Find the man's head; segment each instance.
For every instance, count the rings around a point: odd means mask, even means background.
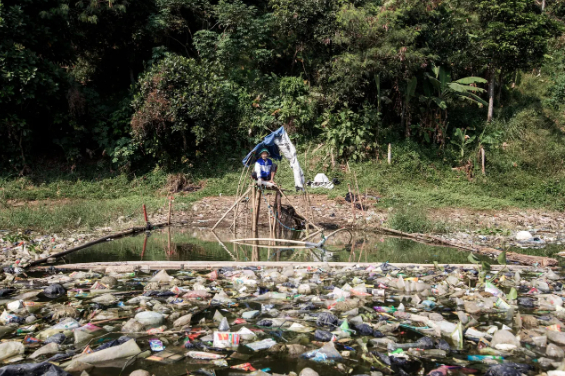
[[[269,153],[267,149],[262,149],[260,153],[261,158],[264,160],[265,160],[269,157]]]

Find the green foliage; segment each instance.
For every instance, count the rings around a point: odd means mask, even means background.
[[[447,232],[447,229],[444,223],[435,223],[428,219],[424,211],[421,207],[409,206],[404,206],[395,211],[389,219],[388,221],[388,225],[393,228],[407,233],[419,233],[442,232]]]
[[[185,163],[197,157],[218,158],[211,146],[233,145],[234,135],[230,132],[232,116],[237,113],[236,85],[219,77],[217,68],[213,65],[201,64],[194,60],[171,54],[167,56],[142,77],[133,104],[135,111],[131,122],[135,142],[158,163],[168,167],[181,163]]]
[[[363,160],[373,153],[377,145],[375,137],[375,132],[379,125],[379,114],[374,107],[370,105],[365,105],[361,113],[357,113],[346,107],[336,113],[326,111],[323,115],[325,120],[321,124],[322,136],[325,141],[337,155],[339,159],[358,161]]]
[[[460,128],[456,128],[454,132],[453,137],[450,142],[458,147],[461,159],[463,159],[465,155],[466,150],[469,145],[472,144],[476,137],[477,136],[470,136],[466,134],[467,130],[463,130]]]
[[[530,69],[539,65],[543,60],[548,48],[548,39],[558,34],[560,28],[557,22],[550,19],[547,14],[541,13],[533,0],[501,0],[495,1],[483,0],[475,3],[479,24],[481,28],[476,37],[477,56],[483,57],[485,63],[491,64],[495,67],[512,71],[516,69]]]

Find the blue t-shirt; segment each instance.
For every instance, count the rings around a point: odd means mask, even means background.
[[[273,164],[271,160],[269,159],[263,160],[262,158],[256,161],[255,170],[257,172],[258,178],[259,178],[263,180],[270,180],[271,169]]]

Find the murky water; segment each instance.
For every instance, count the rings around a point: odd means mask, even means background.
[[[310,262],[314,261],[333,262],[378,262],[411,263],[468,263],[468,252],[448,247],[434,246],[403,238],[392,237],[370,232],[341,232],[331,237],[326,243],[323,249],[298,249],[289,247],[280,249],[259,248],[254,252],[253,247],[231,243],[234,235],[228,232],[215,232],[226,248],[223,247],[209,230],[185,227],[177,227],[170,230],[164,229],[106,242],[77,252],[67,256],[62,262],[69,263],[115,261],[160,261],[164,260],[177,261],[295,261]],[[548,245],[542,249],[510,249],[513,251],[527,254],[552,257],[563,249],[562,245]],[[488,261],[487,257],[478,259]]]

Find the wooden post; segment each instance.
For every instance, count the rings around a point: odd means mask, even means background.
[[[387,160],[389,165],[391,164],[391,160],[392,154],[391,149],[391,145],[389,142],[388,147],[388,153]]]
[[[361,193],[359,189],[358,181],[357,179],[355,169],[354,172],[354,176],[356,187],[357,192],[359,197],[359,201],[361,206],[362,215],[364,218],[364,211],[363,202],[361,197]]]
[[[481,147],[481,162],[482,174],[485,175],[485,152],[483,147]]]
[[[356,218],[355,217],[355,210],[354,197],[351,191],[351,188],[349,182],[348,185],[348,189],[351,202],[352,210],[353,219],[353,223],[355,223]]]
[[[255,218],[256,218],[257,195],[257,186],[254,182],[252,189],[252,197],[253,197],[252,201],[251,222],[251,228],[253,236],[256,236],[256,228],[257,226]]]
[[[171,218],[172,204],[172,200],[173,199],[169,198],[169,205],[168,218],[168,222],[167,222],[170,227],[171,222]]]
[[[281,194],[279,190],[277,190],[276,193],[273,208],[274,208],[275,216],[275,221],[274,232],[276,237],[278,238],[280,233],[282,229],[282,226],[277,222],[280,220],[281,216]]]
[[[148,222],[148,218],[146,209],[146,205],[144,203],[142,207],[143,207],[144,218],[147,225]]]
[[[330,147],[330,154],[332,169],[335,169],[336,165],[336,164],[333,152],[333,148]]]
[[[258,225],[260,210],[261,205],[262,191],[260,188],[256,188],[256,206],[253,218],[254,228],[254,235],[257,236],[258,234]]]

